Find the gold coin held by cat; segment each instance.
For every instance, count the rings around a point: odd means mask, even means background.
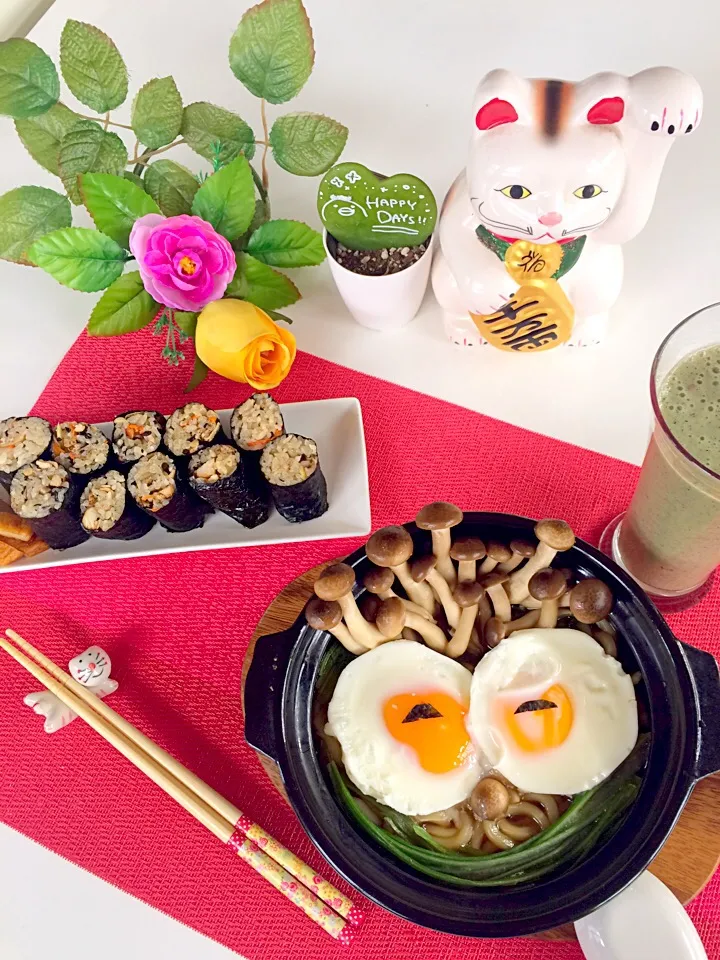
[[[508,274],[519,284],[523,284],[528,280],[551,278],[561,265],[563,257],[563,251],[561,245],[557,243],[539,244],[526,240],[517,240],[508,247],[505,253],[504,260]]]
[[[493,346],[504,351],[522,353],[535,353],[553,349],[570,339],[574,320],[574,309],[557,280],[549,279],[527,280],[500,310],[490,315],[471,314],[481,336]]]

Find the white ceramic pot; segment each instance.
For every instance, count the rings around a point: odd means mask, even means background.
[[[379,276],[366,276],[355,273],[342,266],[335,258],[334,253],[337,241],[324,230],[323,239],[332,275],[341,296],[350,312],[358,323],[368,328],[380,331],[396,330],[408,324],[415,316],[419,309],[427,287],[432,259],[433,237],[422,257],[409,267],[396,273]]]

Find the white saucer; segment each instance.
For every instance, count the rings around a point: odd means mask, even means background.
[[[707,955],[696,929],[681,904],[668,888],[647,870],[624,891],[595,912],[575,923],[576,932],[586,960],[707,960]]]

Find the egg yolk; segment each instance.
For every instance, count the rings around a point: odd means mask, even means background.
[[[383,718],[388,731],[395,740],[412,748],[416,755],[420,766],[428,772],[440,774],[450,772],[464,762],[469,742],[469,737],[465,724],[467,705],[462,704],[448,694],[433,691],[418,693],[401,693],[388,699],[383,706]],[[418,718],[412,719],[413,709]]]
[[[555,707],[533,711],[515,712],[519,704],[515,702],[504,707],[504,715],[505,725],[512,739],[519,748],[527,752],[541,752],[561,745],[569,736],[573,723],[573,710],[570,698],[562,686],[554,684],[538,698],[555,703]]]

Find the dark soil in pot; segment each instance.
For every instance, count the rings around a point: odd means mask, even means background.
[[[372,276],[378,276],[397,273],[407,268],[418,261],[426,251],[430,242],[429,238],[422,244],[410,247],[406,246],[385,248],[376,250],[356,250],[348,248],[338,241],[330,249],[339,264],[352,272],[363,275]]]

